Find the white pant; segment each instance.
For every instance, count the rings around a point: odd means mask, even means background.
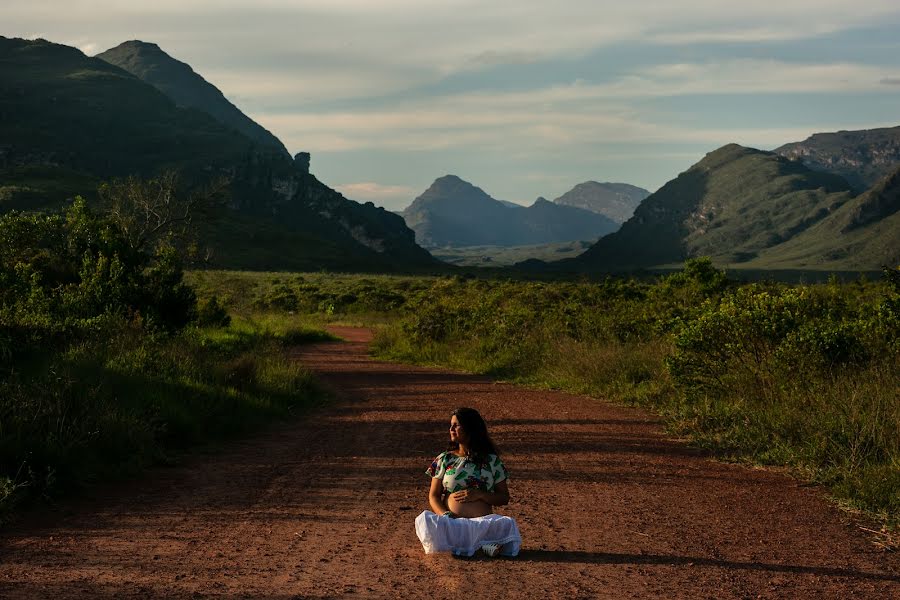
[[[494,514],[473,518],[453,518],[436,514],[426,510],[415,518],[415,529],[426,553],[451,552],[456,555],[471,556],[484,544],[502,544],[501,556],[517,556],[521,545],[521,537],[515,520],[510,517]]]

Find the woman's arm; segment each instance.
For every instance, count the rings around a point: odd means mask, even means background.
[[[493,493],[483,491],[476,488],[471,488],[451,494],[455,501],[463,503],[465,502],[482,501],[487,503],[492,506],[508,505],[509,501],[509,494],[507,481],[503,480],[495,485]]]
[[[429,493],[429,504],[433,512],[439,515],[444,513],[449,510],[446,503],[443,499],[443,486],[441,478],[432,478]]]

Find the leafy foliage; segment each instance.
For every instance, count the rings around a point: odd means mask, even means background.
[[[0,294],[0,328],[13,346],[24,352],[48,340],[62,340],[74,335],[90,333],[104,318],[115,316],[143,322],[151,328],[172,331],[182,328],[195,317],[196,299],[192,291],[183,283],[180,261],[174,250],[162,246],[153,257],[133,247],[122,231],[110,220],[93,214],[80,197],[61,214],[27,214],[15,212],[0,216],[0,280],[3,284]]]
[[[210,296],[198,305],[195,293],[184,281],[179,256],[171,246],[161,244],[151,255],[111,218],[94,214],[80,198],[60,214],[26,214],[14,212],[0,216],[0,522],[9,508],[27,499],[56,496],[95,480],[134,474],[148,464],[171,461],[173,452],[201,443],[238,433],[273,418],[282,417],[320,397],[308,372],[284,356],[283,346],[323,338],[323,334],[282,322],[275,325],[243,319],[235,323],[218,299]],[[207,328],[190,327],[196,319]]]
[[[704,258],[687,261],[684,270],[651,282],[611,278],[598,283],[498,281],[436,278],[428,289],[407,297],[400,319],[376,337],[376,351],[384,357],[422,363],[436,363],[540,385],[563,388],[646,405],[666,416],[671,429],[727,456],[768,464],[790,465],[805,477],[828,484],[837,496],[894,520],[900,515],[900,396],[898,270],[886,270],[885,281],[792,286],[770,283],[739,285]]]

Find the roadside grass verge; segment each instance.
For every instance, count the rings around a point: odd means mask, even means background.
[[[18,366],[0,384],[0,520],[14,508],[41,499],[50,500],[68,495],[91,483],[134,476],[147,466],[174,463],[183,452],[248,433],[272,421],[291,418],[323,400],[325,395],[307,370],[285,356],[284,347],[332,337],[291,320],[271,315],[235,318],[228,327],[190,327],[176,334],[150,334],[119,319],[109,319],[97,334],[78,341],[48,358],[35,358]]]
[[[653,285],[611,281],[599,284],[440,281],[395,323],[379,331],[372,345],[375,355],[386,360],[445,366],[537,386],[570,391],[649,408],[663,417],[668,430],[725,459],[760,465],[785,466],[801,479],[826,485],[841,505],[864,511],[894,528],[900,521],[900,327],[896,281],[792,286],[777,284],[737,285],[696,264]]]

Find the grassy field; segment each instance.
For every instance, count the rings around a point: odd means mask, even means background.
[[[577,256],[586,250],[594,241],[573,241],[558,243],[512,247],[496,246],[453,247],[430,249],[431,254],[437,259],[453,265],[467,267],[497,267],[510,266],[529,259],[537,259],[547,262],[556,261]]]

